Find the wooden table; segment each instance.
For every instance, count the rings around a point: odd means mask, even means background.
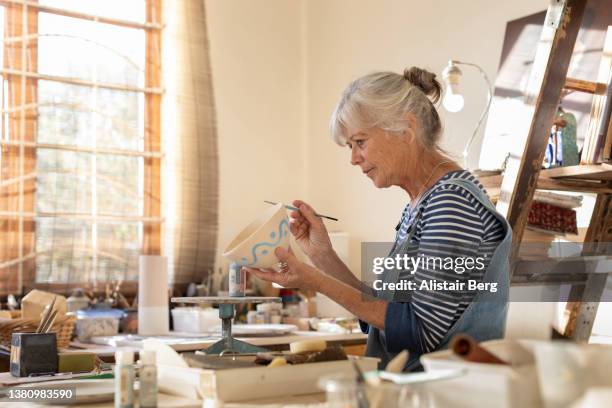
[[[321,339],[326,341],[331,345],[337,345],[343,347],[348,354],[353,354],[362,355],[367,339],[367,335],[360,333],[347,333],[343,334],[335,333],[325,333],[313,331],[297,331],[289,335],[262,337],[236,337],[237,339],[245,341],[257,346],[264,347],[276,351],[288,350],[291,342],[309,339]],[[114,356],[115,351],[132,347],[117,347],[73,342],[71,349],[75,350],[88,351],[95,353],[100,357],[105,360]],[[168,344],[174,349],[179,352],[186,352],[206,349],[209,346],[218,341],[220,337],[207,337],[195,338],[187,343]]]
[[[298,331],[289,335],[262,337],[240,337],[238,338],[255,345],[264,347],[274,350],[287,350],[291,342],[315,338],[325,340],[331,345],[339,345],[348,350],[364,350],[367,336],[360,333],[347,333],[343,334],[333,333],[324,333],[312,331]],[[260,401],[250,401],[248,406],[281,406],[287,404],[292,405],[314,407],[324,406],[325,394],[321,393],[307,396],[294,397],[290,399],[284,397],[282,401],[268,399]],[[93,352],[107,361],[113,360],[115,351],[132,347],[118,347],[73,343],[81,348],[71,348],[72,350],[87,351]],[[203,401],[192,400],[159,394],[159,406],[180,408],[201,407]],[[203,337],[187,344],[170,344],[176,351],[185,352],[205,349],[218,340],[218,337]],[[113,406],[112,402],[88,405],[86,406],[94,408],[104,408]],[[238,408],[245,405],[241,403],[232,403],[231,407]],[[20,404],[14,404],[6,403],[2,406],[24,406]],[[30,406],[39,406],[32,403]]]

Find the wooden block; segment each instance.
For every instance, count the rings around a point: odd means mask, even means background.
[[[361,345],[342,346],[343,349],[347,355],[360,356],[364,356],[365,354],[366,348],[366,344],[359,344]]]
[[[63,316],[66,312],[66,298],[63,296],[44,291],[33,289],[22,299],[22,318],[29,318],[39,320],[46,306],[51,304],[54,298],[56,298],[54,309],[58,311],[58,315]]]
[[[58,372],[63,373],[70,373],[89,372],[94,370],[96,361],[96,357],[95,353],[81,352],[63,352],[58,354]]]

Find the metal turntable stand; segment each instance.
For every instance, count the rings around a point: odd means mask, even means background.
[[[219,305],[219,316],[222,321],[222,339],[215,343],[204,351],[205,354],[210,355],[240,354],[247,353],[267,352],[267,349],[253,345],[249,343],[232,338],[232,322],[235,312],[235,305],[239,304],[256,303],[281,303],[281,297],[259,297],[251,296],[237,297],[221,296],[219,297],[177,297],[170,299],[174,303],[183,303],[196,304],[209,303]]]

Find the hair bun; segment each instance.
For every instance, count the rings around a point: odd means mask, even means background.
[[[441,93],[441,85],[436,79],[436,74],[415,66],[404,69],[404,78],[423,91],[425,95],[431,98],[432,102],[435,103],[439,100]]]

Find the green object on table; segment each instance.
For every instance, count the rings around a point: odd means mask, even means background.
[[[61,373],[68,372],[74,373],[85,372],[90,372],[94,370],[96,362],[96,356],[94,353],[82,352],[67,352],[61,353],[58,354],[59,360],[59,367],[58,371]]]
[[[112,373],[104,373],[100,374],[94,374],[89,376],[85,376],[74,378],[72,379],[75,380],[96,379],[112,379],[114,378],[114,374]]]

